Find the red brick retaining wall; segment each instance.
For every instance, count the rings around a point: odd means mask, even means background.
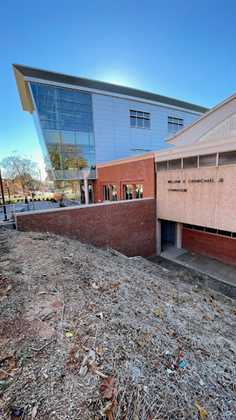
[[[31,212],[16,215],[17,229],[23,231],[49,232],[78,239],[82,242],[92,244],[99,247],[111,247],[128,256],[133,256],[137,255],[146,256],[150,256],[156,254],[156,206],[155,199],[140,199],[113,203],[105,203],[79,207],[56,209],[38,212]]]
[[[205,232],[197,231],[185,228],[183,230],[183,248],[188,250],[194,252],[214,258],[226,263],[236,265],[236,238],[225,237],[220,235],[212,234]]]

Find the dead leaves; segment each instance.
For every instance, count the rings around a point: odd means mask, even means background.
[[[8,377],[13,377],[15,374],[17,370],[17,365],[15,357],[10,355],[7,355],[1,359],[0,362],[0,380],[5,380],[10,378]]]
[[[8,295],[12,288],[11,282],[10,279],[7,278],[0,275],[0,301],[4,299]]]
[[[162,313],[160,308],[156,308],[154,311],[155,316],[161,318],[162,317]]]
[[[205,408],[204,408],[197,402],[195,402],[195,406],[198,410],[199,418],[201,420],[205,420],[208,416],[208,414]]]
[[[100,391],[103,398],[107,400],[109,400],[113,399],[117,392],[116,387],[116,382],[114,377],[112,376],[108,376],[102,383],[100,387]]]
[[[102,411],[102,414],[106,416],[108,420],[113,420],[114,418],[114,410],[117,405],[117,393],[116,380],[113,376],[109,376],[105,379],[104,379],[100,387],[100,392],[102,396],[102,398],[108,401]]]

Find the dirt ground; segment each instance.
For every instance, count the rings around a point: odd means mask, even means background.
[[[236,307],[235,302],[212,291],[205,290],[178,274],[139,257],[129,259],[112,250],[102,250],[71,240],[51,235],[10,232],[5,234],[4,245],[0,254],[0,419],[70,420],[105,419],[112,420],[217,419],[236,419]]]

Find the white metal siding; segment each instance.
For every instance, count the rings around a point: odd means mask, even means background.
[[[111,160],[130,156],[135,154],[134,149],[142,149],[144,150],[136,153],[142,153],[148,150],[156,151],[164,148],[171,147],[164,141],[168,136],[168,116],[172,116],[184,119],[184,127],[199,118],[199,114],[177,109],[169,108],[165,106],[154,105],[132,100],[119,98],[98,94],[92,94],[93,100],[93,112],[96,152],[96,162],[100,163]],[[129,109],[142,111],[151,113],[151,129],[133,128],[130,127]]]

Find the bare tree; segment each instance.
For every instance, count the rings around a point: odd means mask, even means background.
[[[4,171],[4,177],[10,180],[14,180],[14,182],[18,183],[21,187],[23,194],[27,194],[29,191],[33,191],[40,181],[38,179],[38,167],[36,163],[29,159],[15,153],[5,158],[1,161],[1,165]]]

